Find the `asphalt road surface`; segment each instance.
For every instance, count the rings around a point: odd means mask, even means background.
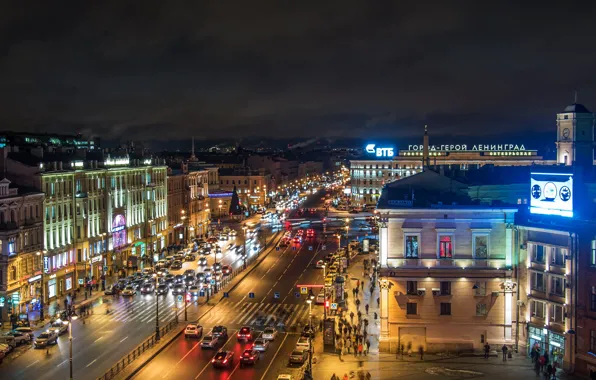
[[[288,246],[274,251],[239,284],[229,295],[216,305],[199,320],[206,334],[214,325],[225,325],[228,329],[228,339],[222,339],[215,350],[204,350],[200,348],[200,339],[187,339],[183,336],[179,337],[138,373],[135,379],[274,379],[281,373],[296,373],[300,369],[288,365],[288,359],[299,337],[301,329],[309,320],[309,307],[306,301],[308,295],[301,295],[299,285],[323,284],[323,270],[314,268],[316,261],[337,249],[337,241],[332,239],[324,244],[319,240],[322,224],[313,226],[318,230],[314,239],[306,240],[301,244]],[[276,340],[272,342],[266,352],[260,354],[260,360],[253,366],[240,367],[238,360],[241,354],[251,343],[237,342],[236,332],[243,326],[252,326],[258,334],[268,325],[274,325],[274,319],[279,333]],[[229,368],[217,369],[212,367],[211,360],[219,349],[234,351],[235,360]],[[313,319],[319,318],[323,313],[323,306],[312,304]],[[314,202],[308,207],[317,207],[321,202]],[[263,319],[265,323],[259,323],[258,319]],[[284,327],[280,327],[279,322],[283,322]]]
[[[74,378],[83,379],[93,379],[99,377],[115,363],[152,334],[155,330],[155,294],[143,295],[139,294],[131,297],[102,296],[94,302],[93,315],[73,322],[73,366]],[[69,368],[69,350],[68,333],[59,337],[57,344],[46,349],[27,349],[17,357],[8,356],[0,367],[4,379],[61,379],[68,378]],[[176,304],[174,295],[160,296],[159,318],[161,325],[173,320],[179,314],[180,321],[184,319],[182,309],[175,310]],[[231,241],[221,242],[222,254],[216,259],[224,265],[232,265],[234,270],[242,267],[243,263],[236,254],[225,249]],[[198,297],[188,309],[189,317],[198,317],[201,310],[206,309],[204,297]],[[197,269],[197,261],[185,262],[182,269],[171,273],[178,274],[189,268]],[[257,252],[252,249],[256,241],[247,242],[247,250],[252,256]],[[242,245],[242,231],[240,230],[236,238],[235,244]],[[208,257],[209,265],[213,263],[214,258],[212,254]],[[106,315],[106,304],[110,305],[111,312]],[[271,231],[265,231],[265,236],[271,236]]]

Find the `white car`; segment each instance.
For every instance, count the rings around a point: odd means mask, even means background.
[[[305,337],[300,337],[296,345],[295,349],[304,351],[305,350],[310,350],[310,343],[309,338]]]
[[[264,352],[266,351],[269,345],[269,340],[259,338],[255,340],[253,344],[253,348],[255,351]]]
[[[202,336],[203,332],[203,327],[195,323],[191,323],[186,326],[185,333],[185,338],[192,337],[200,338]]]
[[[264,339],[272,341],[275,340],[275,339],[277,335],[277,331],[275,328],[271,327],[267,327],[263,332],[261,337]]]
[[[316,267],[317,269],[321,269],[325,267],[325,261],[323,260],[318,260],[316,263]]]
[[[62,323],[64,322],[59,319],[52,323],[52,324],[49,331],[53,331],[56,335],[61,335],[66,332],[68,331],[68,324]]]
[[[134,287],[132,286],[127,286],[122,292],[122,296],[132,296],[136,294],[136,291]]]
[[[236,236],[237,235],[237,231],[233,230],[230,230],[229,233],[229,235],[234,236]]]
[[[322,292],[320,292],[316,297],[315,303],[318,304],[324,304],[325,302],[325,295],[324,291]]]

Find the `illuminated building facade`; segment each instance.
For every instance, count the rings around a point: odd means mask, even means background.
[[[107,271],[140,268],[142,263],[152,260],[152,252],[158,252],[166,246],[164,231],[167,227],[167,197],[166,166],[152,159],[132,159],[127,156],[119,157],[102,157],[102,161],[91,159],[80,159],[75,156],[64,157],[59,161],[53,156],[38,157],[24,152],[9,152],[6,159],[8,173],[17,182],[34,188],[46,194],[43,209],[43,241],[44,301],[50,300],[68,293],[88,279],[99,281]]]
[[[43,246],[43,228],[42,213],[44,196],[42,192],[11,186],[10,180],[4,179],[0,181],[0,274],[0,298],[4,300],[0,308],[1,312],[0,321],[7,322],[9,314],[18,315],[38,306],[41,287],[42,258],[41,253]]]
[[[428,352],[481,350],[486,341],[494,347],[514,343],[513,320],[515,309],[514,293],[516,286],[512,271],[514,260],[513,222],[517,206],[496,207],[476,204],[467,196],[465,185],[431,171],[427,171],[390,184],[384,188],[378,204],[379,231],[380,293],[381,350],[395,352],[400,345],[416,353],[421,345]]]
[[[177,170],[169,169],[168,180],[168,220],[169,224],[168,239],[169,244],[177,244],[196,237],[202,237],[207,233],[209,224],[209,203],[208,199],[209,183],[209,170],[188,170],[188,166],[184,164],[182,170]]]
[[[273,188],[272,177],[265,170],[235,169],[219,169],[219,189],[231,192],[236,187],[240,202],[247,210],[254,211],[266,206],[269,202],[270,198],[267,190]],[[227,213],[228,210],[222,210]]]

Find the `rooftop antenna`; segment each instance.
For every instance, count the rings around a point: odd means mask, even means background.
[[[192,137],[191,154],[190,161],[195,161],[196,159],[195,154],[194,137],[193,135]]]
[[[578,100],[578,92],[576,89],[574,92],[574,104],[577,104]]]

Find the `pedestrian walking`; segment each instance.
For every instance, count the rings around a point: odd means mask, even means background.
[[[542,355],[537,362],[539,363],[539,372],[542,372],[544,368],[545,363],[545,359],[543,355]]]
[[[361,285],[362,291],[364,287],[364,280],[363,282],[362,280]]]
[[[360,305],[360,300],[358,299],[356,299],[355,303],[357,307],[358,310]]]
[[[506,361],[507,359],[507,355],[508,347],[504,344],[501,349],[503,353],[503,361]]]
[[[548,366],[550,362],[550,358],[547,350],[545,350],[544,357],[544,366]]]
[[[539,376],[540,372],[540,364],[539,359],[534,362],[534,370],[537,378]]]
[[[487,359],[489,358],[490,346],[487,341],[484,346],[484,358]]]
[[[376,300],[377,302],[377,306],[379,309],[380,305],[380,299],[378,296]]]
[[[370,372],[367,371],[365,377],[366,380],[370,380],[371,379],[371,375]]]
[[[360,287],[360,280],[357,280],[356,287],[356,289]]]
[[[343,380],[349,380],[348,374],[346,373],[345,373],[342,379]]]
[[[361,356],[363,355],[363,347],[362,343],[359,343],[358,346],[358,355]]]
[[[359,322],[361,319],[362,313],[359,309],[357,312]]]
[[[365,306],[365,310],[367,315],[368,315],[369,309],[369,305],[368,302]]]
[[[421,345],[420,345],[418,350],[420,355],[420,359],[421,361],[423,360],[424,350],[423,346]]]
[[[356,343],[357,342],[353,342],[353,345],[354,357],[357,357],[358,353],[358,347]]]
[[[332,375],[330,380],[340,380],[339,377],[338,378],[334,372],[333,375]]]
[[[352,310],[350,313],[351,324],[352,323],[353,325],[353,322],[354,314]]]
[[[552,370],[553,366],[550,364],[549,363],[546,367],[546,371],[544,372],[545,378],[545,380],[549,380],[551,378],[552,374]]]
[[[374,291],[374,286],[371,286],[370,289],[370,295],[372,298]]]
[[[365,344],[366,354],[368,354],[370,347],[370,340],[366,339]]]

